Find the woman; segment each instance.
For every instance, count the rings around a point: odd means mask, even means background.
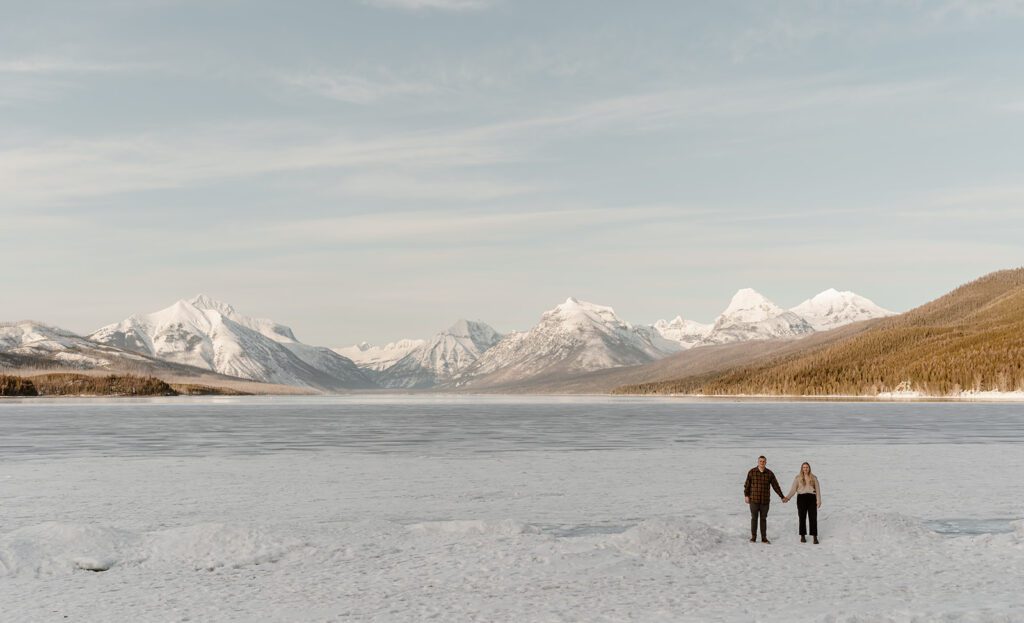
[[[797,504],[799,519],[800,542],[805,543],[807,532],[807,519],[809,515],[809,526],[814,544],[819,544],[817,526],[817,510],[821,505],[821,498],[820,485],[818,480],[811,470],[809,463],[803,462],[800,472],[795,478],[787,496],[783,498],[783,502],[788,502],[796,492],[797,496]]]

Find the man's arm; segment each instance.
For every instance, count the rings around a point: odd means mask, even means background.
[[[785,499],[785,496],[782,491],[774,472],[772,472],[770,481],[771,485],[780,498],[781,499]]]
[[[749,499],[751,488],[751,473],[748,471],[744,485],[744,497]]]

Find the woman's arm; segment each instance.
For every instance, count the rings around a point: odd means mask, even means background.
[[[815,475],[815,484],[816,502],[816,506],[820,508],[822,502],[821,489],[820,482]]]
[[[786,500],[791,499],[796,492],[798,487],[799,475],[794,478],[791,488],[788,493],[785,497]]]

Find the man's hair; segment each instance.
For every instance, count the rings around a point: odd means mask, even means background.
[[[763,455],[762,455],[757,458],[759,459],[765,459],[766,461],[766,457]]]

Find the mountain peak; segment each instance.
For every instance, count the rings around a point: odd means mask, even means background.
[[[764,296],[752,288],[743,288],[736,292],[725,311],[722,313],[722,317],[737,322],[758,322],[779,315],[784,311]]]
[[[473,345],[474,349],[479,349],[481,352],[495,343],[500,339],[500,335],[491,327],[485,323],[478,321],[471,321],[461,318],[445,331],[435,336],[435,339],[439,337],[450,336],[459,339],[469,340]]]
[[[733,295],[730,305],[740,305],[752,302],[761,302],[769,300],[763,295],[752,288],[741,288]]]
[[[210,310],[217,311],[228,316],[235,314],[234,308],[229,304],[217,300],[204,294],[200,293],[186,302],[201,310]]]
[[[599,305],[585,301],[581,301],[574,297],[569,297],[565,302],[544,313],[541,319],[542,323],[548,323],[569,328],[575,328],[594,325],[620,325],[624,326],[628,325],[619,319],[611,307]]]
[[[850,291],[839,291],[834,288],[829,288],[812,297],[810,300],[816,303],[825,303],[840,300],[857,298],[856,294]]]
[[[471,322],[463,318],[459,318],[444,332],[451,335],[464,337],[469,335]]]
[[[612,311],[611,307],[600,305],[586,301],[583,301],[575,297],[571,296],[562,303],[556,306],[552,311],[567,311],[590,310],[607,310]]]
[[[894,313],[879,306],[872,301],[851,291],[840,291],[830,288],[792,308],[791,311],[806,319],[816,330],[826,330],[861,320],[889,316]]]

